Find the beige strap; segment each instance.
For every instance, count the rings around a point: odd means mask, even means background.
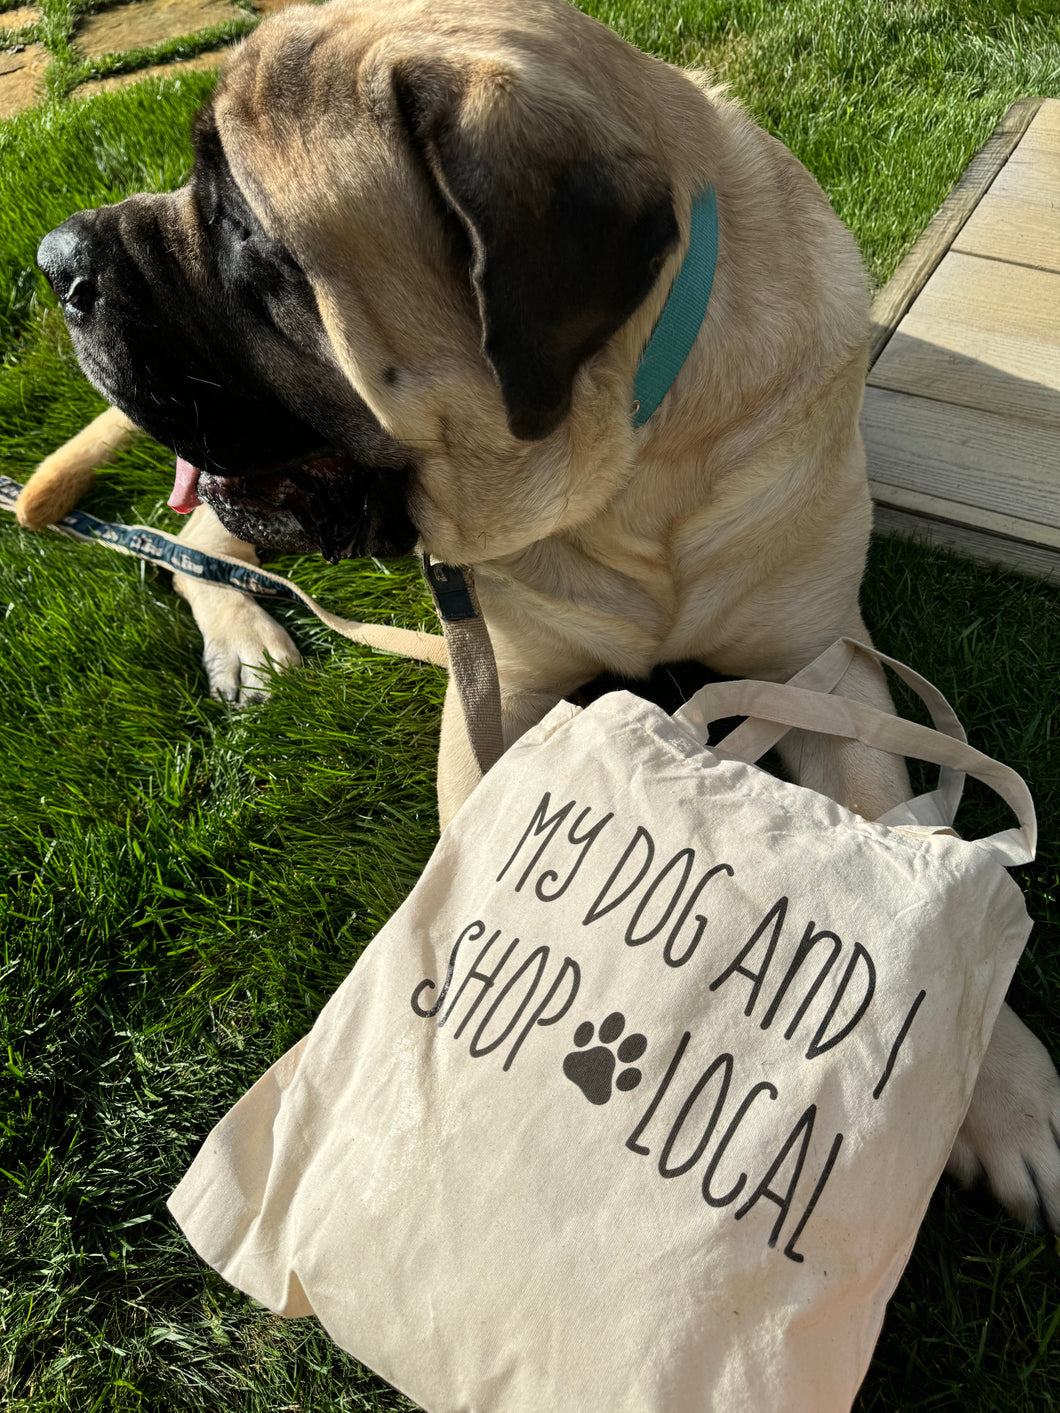
[[[966,734],[951,705],[936,687],[903,663],[881,653],[872,646],[851,638],[840,638],[789,680],[788,685],[830,693],[839,683],[858,654],[891,668],[926,704],[936,729],[960,741],[966,741]],[[964,774],[943,766],[936,789],[897,806],[881,818],[880,822],[888,824],[952,825],[963,792]],[[747,761],[756,761],[788,732],[789,727],[752,718],[744,722],[719,743],[720,753]],[[697,693],[673,717],[693,733],[699,741],[705,742],[709,722],[704,720]]]
[[[448,647],[449,670],[460,697],[467,734],[480,771],[483,775],[496,763],[503,751],[500,692],[495,656],[478,600],[471,568],[445,565],[424,555],[422,560],[424,576],[433,597]]]
[[[780,725],[850,739],[901,756],[916,757],[977,778],[989,786],[1009,805],[1021,823],[1019,829],[1005,831],[978,842],[992,849],[1007,865],[1030,862],[1036,850],[1036,821],[1030,794],[1025,783],[1013,770],[988,757],[952,735],[927,728],[861,703],[785,684],[751,680],[711,683],[695,694],[696,709],[706,721],[737,715],[761,718]],[[724,741],[715,753],[728,755]]]

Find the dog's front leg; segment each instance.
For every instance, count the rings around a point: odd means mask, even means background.
[[[212,697],[244,705],[266,693],[269,667],[297,666],[302,660],[290,636],[252,597],[235,589],[180,574],[174,574],[174,590],[188,602],[203,638],[203,659]],[[197,507],[179,537],[182,542],[209,554],[224,554],[257,566],[258,560],[253,547],[230,534],[206,505]]]
[[[1026,1226],[1060,1232],[1060,1079],[1044,1046],[1006,1004],[1002,1007],[978,1077],[971,1104],[946,1167],[952,1176],[969,1185],[984,1178],[999,1201]],[[872,820],[910,796],[910,787],[904,763],[896,757],[841,739],[791,732],[777,748],[797,782],[824,793]],[[887,711],[895,711],[881,668],[860,657],[837,686],[836,694],[851,697]],[[844,631],[868,643],[869,639],[860,622]]]

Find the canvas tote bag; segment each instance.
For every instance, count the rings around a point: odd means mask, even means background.
[[[334,1339],[432,1413],[689,1413],[847,1410],[867,1367],[885,1309],[964,1112],[1000,1004],[1030,927],[1021,893],[1005,870],[1034,856],[1034,811],[1020,777],[969,747],[949,706],[921,677],[891,663],[931,706],[936,732],[825,693],[858,652],[876,653],[844,639],[789,685],[738,681],[707,686],[675,717],[624,691],[580,711],[564,703],[502,756],[447,829],[415,890],[373,941],[307,1036],[259,1080],[210,1134],[169,1205],[196,1250],[232,1283],[283,1316],[317,1315]],[[873,823],[815,792],[775,779],[749,761],[791,726],[834,734],[942,765],[939,788]],[[988,782],[1016,812],[1018,828],[967,843],[949,829],[965,771]],[[751,718],[716,748],[703,746],[706,722],[740,713]]]

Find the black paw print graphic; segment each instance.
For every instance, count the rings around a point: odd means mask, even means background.
[[[595,1105],[607,1104],[612,1094],[612,1079],[616,1065],[616,1056],[609,1047],[618,1039],[625,1027],[625,1016],[619,1012],[613,1012],[599,1026],[599,1039],[602,1043],[589,1050],[584,1049],[594,1037],[593,1022],[584,1021],[576,1029],[573,1039],[577,1049],[568,1053],[563,1062],[563,1073],[579,1087],[586,1098]],[[624,1066],[640,1058],[648,1047],[646,1037],[641,1034],[630,1034],[617,1046],[617,1058]],[[623,1091],[633,1090],[642,1080],[642,1072],[633,1066],[622,1070],[614,1081],[615,1087]]]

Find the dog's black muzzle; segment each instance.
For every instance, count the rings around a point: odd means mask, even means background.
[[[417,537],[404,505],[415,467],[407,451],[386,434],[331,361],[311,290],[300,269],[281,251],[272,270],[258,261],[258,279],[239,288],[229,277],[233,256],[224,236],[207,229],[195,249],[188,249],[194,233],[180,227],[167,196],[138,196],[109,207],[77,213],[42,239],[37,262],[59,300],[82,368],[92,383],[138,425],[202,473],[200,493],[234,534],[262,546],[306,552],[317,548],[330,558],[406,553]],[[285,337],[275,322],[276,295],[269,310],[261,303],[260,284],[269,277],[281,281],[301,342]]]
[[[334,425],[325,431],[282,401],[261,370],[273,361],[283,382],[284,350],[274,329],[257,330],[254,318],[216,276],[206,245],[193,252],[173,215],[170,197],[138,196],[112,206],[77,213],[42,239],[37,260],[61,305],[78,359],[88,379],[142,428],[190,463],[220,476],[272,473],[294,460],[320,454],[336,445]]]

